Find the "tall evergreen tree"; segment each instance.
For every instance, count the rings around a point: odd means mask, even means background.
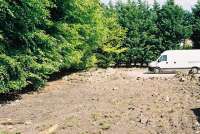
[[[168,0],[159,11],[157,11],[158,18],[157,21],[157,25],[159,29],[160,33],[160,37],[162,37],[162,47],[163,45],[162,51],[171,49],[175,49],[179,48],[179,44],[181,41],[182,40],[186,38],[189,38],[192,33],[191,29],[193,28],[190,26],[186,26],[185,21],[185,11],[179,6],[175,4],[174,0]]]
[[[155,45],[159,45],[159,41],[156,37],[157,31],[158,30],[155,22],[156,20],[156,15],[145,2],[141,1],[137,2],[132,1],[128,1],[127,5],[123,3],[118,3],[116,7],[116,10],[118,14],[120,24],[125,28],[127,28],[127,33],[126,38],[124,41],[124,45],[127,49],[127,50],[124,54],[124,59],[121,59],[125,62],[130,65],[130,64],[139,62],[140,63],[146,63],[150,61],[151,60],[155,59],[156,55],[157,55],[157,51],[152,51],[156,49]]]
[[[192,41],[193,39],[194,44],[194,48],[198,48],[199,50],[200,46],[200,1],[198,0],[197,4],[193,7],[195,8],[192,8],[192,13],[193,17],[192,21],[193,20],[192,22],[193,26],[193,33],[191,37]]]

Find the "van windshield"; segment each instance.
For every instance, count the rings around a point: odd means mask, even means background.
[[[162,55],[159,59],[158,61],[160,62],[165,61],[167,61],[167,55]]]

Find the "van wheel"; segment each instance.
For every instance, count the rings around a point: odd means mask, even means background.
[[[193,67],[190,71],[191,73],[196,74],[198,73],[198,68],[197,67]]]
[[[160,73],[160,68],[154,68],[154,73],[156,74]]]

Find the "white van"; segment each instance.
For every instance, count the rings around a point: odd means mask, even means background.
[[[187,69],[191,71],[193,73],[198,73],[198,71],[200,68],[200,49],[192,50],[170,50],[163,52],[159,58],[155,61],[150,63],[149,66],[149,71],[151,71],[155,73],[159,73],[160,71],[167,70],[174,70],[176,71],[182,69]]]

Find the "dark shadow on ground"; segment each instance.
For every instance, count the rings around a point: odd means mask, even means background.
[[[55,81],[63,78],[64,76],[69,75],[80,71],[82,70],[72,69],[62,69],[58,72],[56,72],[50,75],[48,80],[46,81],[52,82],[50,81]]]
[[[26,94],[31,94],[36,91],[38,91],[31,85],[30,85],[25,88],[21,90],[13,92],[11,92],[3,94],[4,93],[0,94],[0,104],[3,105],[9,104],[11,102],[16,100],[20,100],[22,98],[21,95]]]
[[[200,124],[200,108],[194,108],[196,109],[191,109],[197,118],[197,120]]]
[[[11,93],[12,94],[0,94],[0,104],[3,105],[8,104],[12,101],[19,100],[21,99],[21,96],[19,94],[15,94]]]
[[[30,85],[25,88],[21,90],[7,93],[1,94],[0,95],[0,104],[3,105],[4,105],[8,104],[13,101],[19,100],[21,99],[23,94],[31,94],[35,92],[37,92],[40,90],[35,88],[31,85]],[[49,79],[46,80],[49,81],[49,82],[58,80],[67,75],[69,75],[76,72],[80,71],[80,70],[64,69],[61,70],[61,71],[54,73],[49,76]]]

